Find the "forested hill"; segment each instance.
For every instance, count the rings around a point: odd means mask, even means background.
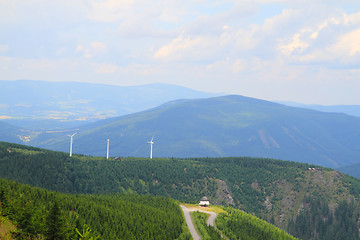
[[[239,156],[264,157],[310,163],[330,167],[337,167],[357,163],[360,158],[358,139],[360,132],[360,118],[349,116],[344,114],[319,112],[311,110],[296,108],[257,99],[234,95],[221,97],[203,99],[174,101],[146,111],[121,117],[107,119],[88,125],[80,127],[74,140],[74,152],[99,156],[106,156],[106,140],[110,139],[111,156],[149,156],[149,146],[148,142],[154,135],[154,156],[161,157],[216,157]],[[47,133],[41,134],[31,140],[29,144],[55,150],[68,151],[69,145],[69,132],[58,133]]]
[[[67,193],[132,193],[158,195],[169,197],[182,201],[197,203],[201,197],[207,196],[212,203],[227,205],[242,209],[247,212],[252,213],[286,230],[298,237],[306,239],[327,239],[328,234],[334,234],[351,239],[358,239],[353,237],[358,236],[360,181],[334,170],[306,164],[267,159],[245,158],[210,158],[188,159],[157,159],[135,158],[107,159],[100,157],[92,157],[81,155],[74,155],[71,159],[67,153],[57,152],[30,147],[7,143],[0,143],[0,177],[14,180],[36,186]]]
[[[128,240],[137,239],[141,240],[154,239],[167,239],[190,240],[191,236],[185,223],[183,215],[177,202],[169,198],[159,197],[154,197],[147,195],[125,194],[95,195],[80,195],[62,194],[35,187],[31,187],[8,180],[0,179],[0,239],[85,239],[90,240],[99,239],[110,240],[121,239]],[[223,233],[227,234],[229,239],[264,239],[275,240],[279,239],[290,240],[296,239],[284,231],[264,221],[244,212],[227,207],[220,215],[216,222]],[[216,236],[220,239],[219,233],[212,228],[206,227],[205,218],[202,224],[212,236]],[[237,225],[241,225],[241,231],[233,227]],[[215,238],[202,238],[206,240]]]
[[[177,202],[169,198],[133,195],[78,195],[62,194],[13,182],[0,179],[0,221],[0,239],[96,239],[102,239],[106,240],[119,239],[189,239],[190,235],[186,228],[181,210]],[[12,235],[12,238],[4,237],[6,236]]]

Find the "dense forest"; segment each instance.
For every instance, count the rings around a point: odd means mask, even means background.
[[[186,226],[178,203],[170,198],[131,194],[89,195],[78,195],[57,193],[36,187],[32,187],[9,180],[0,179],[0,239],[44,239],[48,240],[63,239],[80,239],[84,240],[107,239],[169,239],[190,240],[191,236]],[[221,231],[229,235],[229,239],[295,239],[283,231],[266,222],[246,213],[239,214],[237,210],[227,207],[225,214],[221,214],[217,223]],[[202,239],[214,240],[223,239],[219,231],[213,227],[206,224],[207,214],[193,211],[193,219]],[[236,229],[240,226],[241,231],[233,230],[234,225]],[[11,228],[5,226],[10,224]]]
[[[283,240],[291,240],[296,239],[290,235],[283,230],[276,228],[271,224],[264,221],[252,215],[236,209],[226,208],[227,213],[220,213],[216,220],[216,224],[220,231],[224,233],[226,237],[232,240],[240,239],[257,240],[259,239],[264,240],[270,240],[274,239]]]
[[[169,198],[157,197],[146,195],[141,196],[132,194],[121,195],[117,194],[113,195],[74,195],[57,193],[7,180],[0,179],[0,214],[3,220],[9,220],[17,229],[12,233],[12,237],[18,239],[35,239],[39,238],[52,239],[78,239],[83,235],[87,235],[87,239],[93,238],[104,239],[189,239],[190,237],[185,224],[181,210],[177,202]]]
[[[126,193],[146,194],[169,197],[184,202],[197,203],[201,197],[207,196],[212,204],[220,204],[226,206],[231,206],[253,214],[301,238],[307,239],[307,235],[325,239],[326,231],[320,231],[308,213],[315,202],[308,199],[317,198],[322,199],[322,204],[328,206],[329,212],[328,216],[333,218],[331,229],[339,232],[342,227],[341,218],[353,206],[354,210],[353,221],[344,234],[348,236],[354,236],[359,232],[354,226],[358,227],[360,181],[334,170],[306,164],[268,159],[245,158],[156,159],[134,158],[109,159],[79,155],[75,155],[71,158],[65,153],[6,143],[0,143],[0,177],[64,193],[81,194],[103,194]],[[300,231],[295,226],[299,223],[306,227],[306,233]]]
[[[308,205],[309,207],[301,210],[294,220],[289,221],[288,230],[295,236],[301,237],[303,239],[316,239],[320,240],[335,239],[359,239],[359,227],[358,223],[359,219],[359,205],[354,203],[354,200],[341,202],[335,210],[331,212],[328,203],[318,197],[307,197],[304,201],[304,206]]]
[[[221,158],[179,159],[154,159],[150,160],[145,158],[123,158],[119,160],[108,160],[104,158],[75,155],[71,158],[65,153],[46,150],[25,146],[2,143],[0,147],[0,176],[6,178],[56,191],[67,193],[110,193],[135,192],[141,194],[147,194],[168,196],[182,201],[195,203],[203,196],[210,196],[214,201],[219,179],[225,180],[232,191],[233,202],[228,202],[224,199],[216,199],[221,203],[239,206],[251,212],[259,212],[263,207],[262,203],[269,192],[273,191],[272,184],[281,178],[292,183],[307,169],[307,165],[290,162],[279,161],[267,159],[241,158]],[[253,187],[253,182],[262,187],[265,193]]]

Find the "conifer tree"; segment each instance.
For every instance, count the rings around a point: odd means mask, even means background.
[[[57,202],[55,200],[54,204],[50,210],[49,214],[46,220],[46,226],[45,239],[48,240],[56,240],[67,239],[65,226],[64,221],[61,214],[60,208]]]

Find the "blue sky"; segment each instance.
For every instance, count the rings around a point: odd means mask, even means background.
[[[270,100],[294,101],[304,103],[332,105],[337,104],[360,104],[360,2],[352,0],[252,0],[232,1],[174,0],[170,1],[160,0],[84,0],[80,1],[60,0],[0,0],[0,80],[27,79],[53,81],[71,81],[112,84],[125,86],[160,82],[180,85],[203,91],[236,94]]]

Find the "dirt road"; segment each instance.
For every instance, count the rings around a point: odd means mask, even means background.
[[[184,213],[185,219],[188,226],[190,232],[194,240],[201,240],[201,238],[198,233],[196,229],[192,220],[191,215],[190,213],[194,211],[204,212],[205,213],[210,214],[209,218],[207,220],[207,224],[212,226],[215,227],[215,220],[217,216],[217,213],[213,212],[205,211],[198,208],[188,208],[182,205],[180,205]]]

